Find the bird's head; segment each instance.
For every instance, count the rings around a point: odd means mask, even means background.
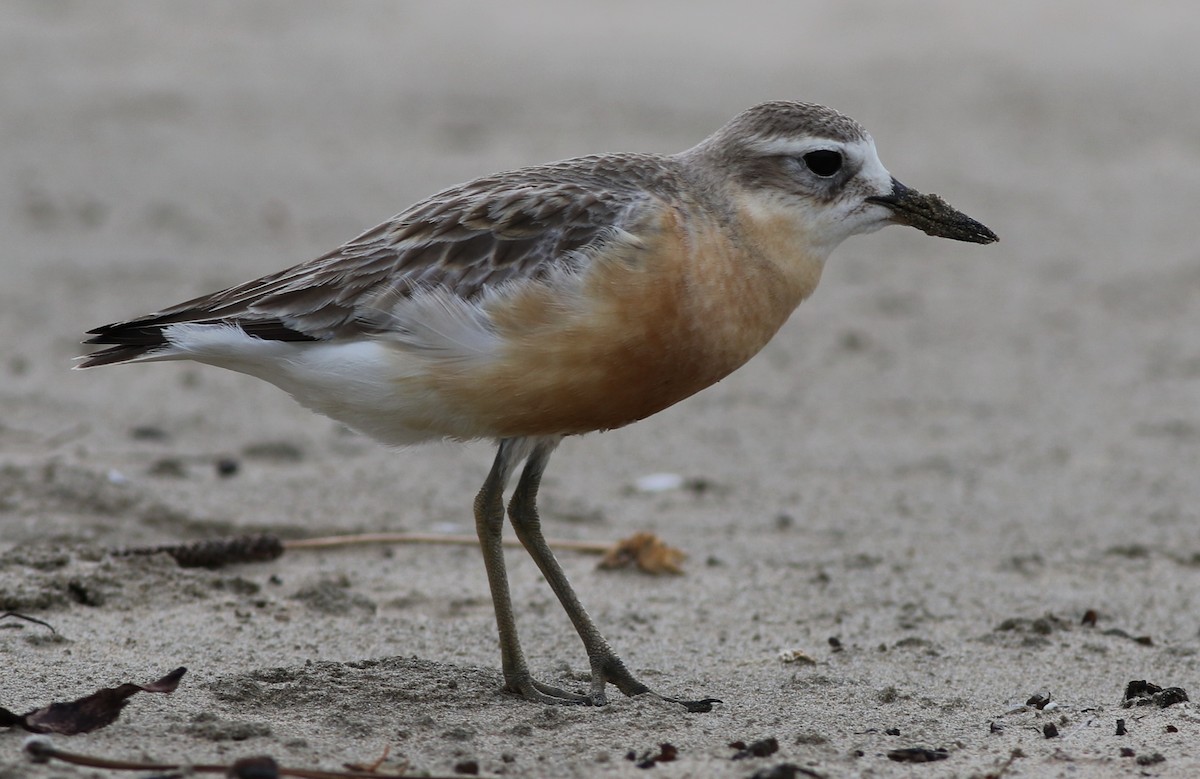
[[[902,184],[890,174],[879,159],[873,139],[858,122],[822,105],[785,101],[762,103],[741,113],[698,146],[686,152],[714,177],[737,188],[742,206],[776,216],[787,214],[801,230],[810,246],[825,255],[851,235],[872,232],[888,224],[907,224],[933,236],[984,244],[999,240],[989,228],[948,205],[939,196],[923,194]]]

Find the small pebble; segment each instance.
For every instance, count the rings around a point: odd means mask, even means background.
[[[141,425],[130,429],[129,436],[135,440],[152,441],[164,441],[169,437],[166,431],[159,427],[151,425]]]
[[[183,478],[187,475],[186,467],[184,463],[181,459],[173,457],[164,457],[153,462],[148,470],[149,474],[156,477]]]
[[[284,463],[301,462],[304,458],[304,451],[299,445],[286,441],[264,441],[245,445],[241,452],[246,458]]]
[[[817,664],[817,660],[799,648],[790,650],[783,650],[777,656],[780,661],[786,664],[813,665]]]
[[[680,489],[685,485],[685,478],[679,474],[669,473],[653,473],[641,477],[635,480],[634,486],[637,491],[644,493],[657,493]]]
[[[1025,704],[1027,706],[1031,706],[1039,710],[1045,709],[1051,700],[1051,694],[1047,691],[1042,691],[1030,697]]]

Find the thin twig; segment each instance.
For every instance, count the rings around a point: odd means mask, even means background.
[[[212,764],[158,763],[115,760],[59,750],[47,739],[39,737],[25,741],[24,750],[34,762],[44,763],[54,760],[76,765],[107,770],[134,771],[173,771],[186,769],[193,773],[239,776],[234,770],[237,764]],[[330,771],[276,766],[277,775],[296,777],[300,779],[411,779],[398,774],[383,774],[372,772],[346,771]],[[455,779],[447,776],[432,776],[427,779]]]
[[[355,545],[390,543],[433,544],[442,544],[478,546],[479,542],[476,536],[461,534],[397,533],[367,533],[363,534],[328,536],[303,539],[287,540],[283,542],[284,549],[299,549],[326,548]],[[553,548],[597,554],[604,554],[613,547],[613,543],[562,539],[547,539],[548,545]],[[504,546],[515,547],[522,546],[516,539],[504,539]]]
[[[33,623],[41,625],[49,629],[53,633],[57,634],[57,632],[53,626],[48,623],[36,618],[31,617],[17,612],[8,611],[0,615],[0,620],[8,617],[12,617],[24,620]]]
[[[109,553],[118,556],[141,556],[165,553],[173,557],[181,567],[218,568],[237,563],[265,562],[277,559],[288,550],[326,549],[349,546],[392,544],[444,544],[477,547],[478,539],[471,535],[419,533],[373,533],[331,536],[284,541],[274,534],[261,533],[233,537],[215,538],[180,544],[111,549]],[[680,564],[684,557],[682,552],[666,545],[655,534],[640,532],[616,542],[607,542],[554,539],[547,542],[551,548],[607,556],[600,564],[602,568],[620,568],[634,565],[648,573],[681,573]],[[504,546],[518,547],[519,541],[505,540]]]

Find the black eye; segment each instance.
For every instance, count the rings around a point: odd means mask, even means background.
[[[826,150],[816,150],[802,156],[802,160],[807,168],[817,176],[825,178],[833,176],[841,169],[843,161],[842,155],[836,151]]]

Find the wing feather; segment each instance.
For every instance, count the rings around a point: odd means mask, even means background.
[[[384,298],[397,300],[432,289],[466,301],[476,300],[491,287],[515,280],[539,278],[570,263],[586,262],[617,230],[638,220],[646,207],[675,190],[671,158],[643,155],[611,155],[582,158],[491,176],[445,190],[314,260],[144,316],[90,330],[88,343],[113,345],[111,349],[91,354],[80,367],[132,359],[165,346],[163,328],[178,323],[233,323],[254,336],[272,340],[327,340],[369,332],[379,325],[363,308]]]

